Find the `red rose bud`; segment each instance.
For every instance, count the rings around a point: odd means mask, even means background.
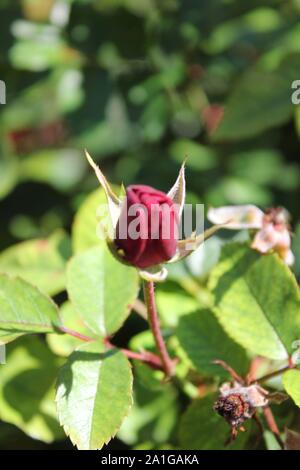
[[[116,234],[114,242],[118,250],[120,250],[125,261],[139,268],[144,269],[170,260],[176,253],[179,228],[179,224],[178,207],[168,195],[149,186],[141,185],[132,185],[126,188],[126,200],[123,205],[118,223],[116,229]]]

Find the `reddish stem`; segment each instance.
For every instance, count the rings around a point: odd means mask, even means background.
[[[59,329],[62,332],[69,335],[82,341],[88,342],[93,341],[93,339],[80,333],[63,326],[60,326]]]
[[[262,383],[277,376],[281,375],[285,372],[296,367],[295,365],[288,365],[276,371],[270,373],[258,379],[254,380],[251,381],[251,385],[253,383]]]
[[[151,367],[151,368],[159,370],[164,370],[163,367],[162,362],[159,356],[150,352],[144,351],[140,353],[136,352],[123,348],[119,349],[130,359],[136,360],[140,360],[140,361],[145,363]],[[104,341],[106,346],[109,348],[115,348],[117,347],[110,343],[109,339],[105,339]]]
[[[284,443],[282,439],[281,440],[280,432],[270,407],[267,407],[263,409],[264,417],[265,415],[266,422],[270,430],[273,434],[277,441],[282,450],[283,448],[284,450]]]
[[[243,385],[245,384],[245,382],[243,378],[237,374],[235,370],[226,363],[225,361],[221,360],[214,360],[213,363],[214,364],[221,366],[222,368],[228,372],[233,380]]]
[[[257,371],[263,359],[259,356],[254,358],[251,361],[249,371],[245,379],[246,385],[250,385],[252,383],[256,381],[257,373]]]
[[[169,377],[171,376],[173,371],[174,363],[170,357],[166,348],[164,340],[161,332],[157,310],[156,306],[154,288],[154,283],[150,281],[144,281],[144,293],[145,303],[147,307],[149,324],[155,341],[156,347],[159,353],[165,374]]]
[[[143,352],[139,353],[126,349],[119,349],[130,359],[139,360],[145,363],[154,369],[160,370],[164,370],[160,357],[150,352]],[[82,341],[88,342],[93,341],[93,338],[84,335],[68,328],[63,326],[59,327],[59,329],[62,332]],[[105,338],[104,342],[107,347],[111,348],[115,348],[115,346],[111,344],[109,340]]]

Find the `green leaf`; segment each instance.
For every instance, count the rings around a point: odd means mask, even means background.
[[[233,450],[242,449],[249,436],[248,432],[239,434],[235,442],[229,446],[225,446],[225,442],[228,440],[230,433],[230,428],[223,418],[218,415],[213,409],[213,405],[216,398],[215,396],[207,396],[207,397],[195,400],[188,408],[181,420],[179,430],[179,434],[180,448],[187,450]]]
[[[179,163],[182,163],[182,161],[185,156],[188,157],[187,163],[189,168],[191,168],[196,171],[204,171],[213,168],[217,165],[217,157],[215,152],[210,148],[199,144],[191,140],[185,139],[179,139],[174,142],[169,148],[169,152],[173,159]]]
[[[137,360],[133,361],[134,367],[134,372],[136,383],[137,381],[141,384],[148,390],[161,390],[165,389],[164,377],[164,373],[160,370],[156,370],[151,368],[147,365],[140,361]],[[149,330],[145,330],[132,337],[130,340],[129,345],[130,350],[138,352],[147,351],[157,353],[155,343],[152,332]]]
[[[18,162],[15,156],[9,153],[7,149],[2,143],[0,146],[0,199],[4,198],[11,192],[15,185],[17,181],[18,175]]]
[[[101,187],[90,194],[85,200],[79,209],[75,217],[72,229],[72,243],[74,252],[77,253],[82,251],[105,242],[96,234],[100,226],[100,221],[108,217],[108,208],[104,209],[107,204],[105,193]],[[98,210],[101,209],[101,214],[96,210]],[[102,213],[102,208],[103,210],[103,216]]]
[[[190,296],[183,290],[181,290],[178,284],[163,283],[156,289],[156,297],[158,309],[159,313],[164,325],[168,326],[173,327],[177,326],[179,320],[183,316],[196,310],[199,306],[199,302],[194,298]]]
[[[174,387],[170,384],[162,383],[160,390],[156,390],[150,389],[147,385],[143,386],[139,383],[135,383],[134,392],[135,390],[134,403],[129,415],[125,419],[117,436],[120,439],[128,445],[140,445],[145,442],[152,444],[154,449],[158,449],[159,445],[165,444],[170,439],[176,428],[179,411],[179,404],[178,395]]]
[[[0,342],[7,342],[26,333],[42,333],[53,332],[61,324],[57,308],[50,298],[43,294],[35,287],[20,278],[12,278],[6,275],[0,274],[0,310],[1,314],[0,321]]]
[[[177,329],[177,335],[180,344],[195,368],[201,373],[207,375],[218,375],[224,377],[229,375],[221,367],[212,363],[216,359],[225,361],[241,374],[246,373],[248,364],[247,357],[243,349],[228,337],[211,311],[207,310],[202,310],[181,318]]]
[[[82,340],[76,338],[67,334],[54,334],[52,333],[47,335],[47,342],[51,350],[56,354],[63,357],[68,357],[81,343],[82,345]],[[89,337],[93,336],[92,332],[85,326],[82,320],[77,313],[74,308],[70,301],[66,301],[60,308],[60,315],[63,325],[68,328],[79,333]]]
[[[255,70],[248,71],[234,89],[225,108],[224,118],[215,133],[214,137],[219,140],[227,139],[232,140],[237,140],[254,136],[268,129],[283,123],[287,121],[292,115],[293,111],[293,106],[291,100],[291,81],[287,81],[286,77],[279,73],[262,71],[253,69]]]
[[[46,149],[30,154],[20,162],[20,174],[23,181],[35,181],[50,184],[55,188],[62,191],[66,191],[75,185],[78,184],[83,175],[86,165],[82,152],[76,149],[66,148],[60,149],[54,148],[56,149]]]
[[[263,434],[264,439],[267,450],[281,450],[281,448],[274,435],[271,431],[267,430],[265,430]]]
[[[12,246],[4,251],[0,255],[0,272],[6,273],[12,275],[17,275],[36,286],[49,295],[55,295],[65,289],[65,267],[66,261],[70,254],[69,239],[64,232],[59,231],[47,239],[38,239],[26,241]]]
[[[283,360],[293,353],[293,342],[300,338],[300,301],[299,288],[293,274],[277,255],[267,255],[263,256],[257,252],[243,245],[233,244],[224,247],[221,261],[213,271],[210,280],[210,285],[215,297],[215,312],[225,331],[240,344],[254,353],[273,359]]]
[[[6,364],[0,367],[0,419],[4,421],[15,425],[31,437],[46,442],[52,442],[55,440],[63,438],[63,432],[57,420],[54,398],[55,398],[55,391],[54,386],[58,370],[60,366],[59,359],[54,356],[39,338],[33,336],[23,338],[18,341],[7,346],[7,359]]]
[[[298,407],[300,407],[300,371],[298,370],[291,370],[286,372],[285,372],[282,378],[283,384],[284,387],[286,391],[290,396]]]
[[[75,66],[81,63],[81,58],[78,52],[67,47],[61,40],[57,39],[45,41],[37,38],[33,40],[28,39],[16,42],[9,51],[10,59],[13,65],[16,69],[27,70],[35,72],[40,72],[56,66],[63,65]]]
[[[138,293],[138,275],[135,269],[124,265],[117,261],[111,254],[106,246],[99,246],[78,254],[72,258],[68,266],[67,273],[67,289],[71,300],[76,310],[87,326],[96,333],[104,337],[117,331],[122,325],[128,316]]]
[[[58,379],[57,397],[56,397],[58,413],[60,422],[73,443],[81,450],[94,450],[99,449],[115,435],[132,405],[132,378],[131,367],[128,361],[122,353],[116,350],[105,351],[102,346],[96,343],[90,343],[84,345],[72,354],[60,373]]]

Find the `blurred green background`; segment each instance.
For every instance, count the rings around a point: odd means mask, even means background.
[[[300,107],[291,104],[292,82],[300,78],[300,0],[98,0],[0,0],[0,79],[6,83],[6,105],[0,105],[0,185],[1,249],[30,238],[47,237],[60,227],[69,230],[75,213],[81,202],[98,185],[84,158],[83,149],[87,149],[113,183],[146,183],[166,191],[174,181],[183,158],[188,155],[187,177],[188,202],[200,202],[206,205],[240,204],[251,203],[264,207],[283,205],[292,213],[294,233],[294,250],[300,254],[299,198],[300,194]],[[2,424],[0,428],[0,448],[19,447],[37,448],[46,446],[30,439],[11,426]],[[296,275],[300,276],[300,256],[297,256]]]

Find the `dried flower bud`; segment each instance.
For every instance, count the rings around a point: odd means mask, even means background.
[[[220,389],[220,395],[214,406],[214,410],[224,418],[228,422],[231,427],[233,440],[236,437],[238,428],[247,420],[253,417],[257,408],[267,406],[269,403],[267,391],[257,384],[246,386],[244,386],[235,381],[232,387],[228,382],[223,384]]]
[[[288,265],[292,265],[294,262],[294,256],[291,250],[291,239],[289,223],[289,214],[284,208],[272,208],[267,210],[263,218],[261,229],[257,233],[251,246],[262,253],[266,253],[273,249],[284,261]]]
[[[237,393],[233,393],[226,396],[220,396],[214,405],[214,410],[224,418],[230,425],[230,426],[235,428],[240,426],[243,422],[252,417],[255,412],[255,408],[252,407],[242,394]]]
[[[243,206],[227,206],[219,208],[211,208],[208,213],[208,219],[215,224],[224,224],[225,228],[234,230],[247,229],[253,229],[257,230],[254,238],[251,247],[262,253],[267,253],[274,250],[283,260],[289,266],[294,263],[294,256],[291,250],[291,238],[289,222],[289,213],[283,208],[274,208],[268,209],[265,213],[255,206],[251,205],[245,205]]]

